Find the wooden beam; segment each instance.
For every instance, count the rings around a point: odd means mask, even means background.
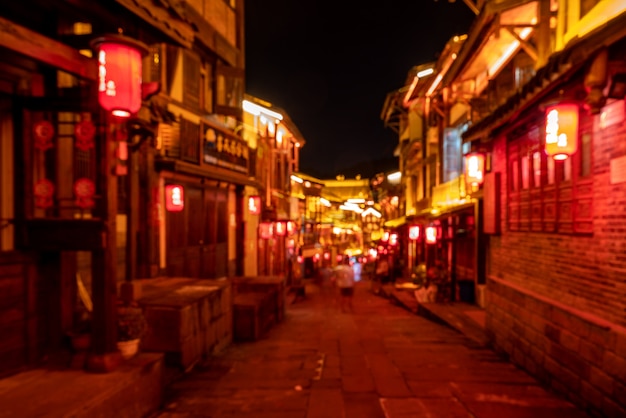
[[[12,50],[49,65],[87,80],[97,81],[98,71],[96,59],[86,57],[82,55],[75,49],[8,20],[0,17],[0,46]]]

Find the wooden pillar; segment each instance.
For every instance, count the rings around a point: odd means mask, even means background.
[[[98,215],[104,220],[103,237],[103,248],[96,250],[92,252],[92,281],[93,319],[92,348],[87,360],[87,370],[95,372],[108,372],[117,368],[121,361],[121,356],[116,346],[117,334],[116,322],[117,318],[116,306],[117,302],[117,255],[116,225],[117,205],[117,179],[113,173],[115,163],[114,154],[116,145],[113,139],[116,130],[122,126],[107,119],[106,127],[102,133],[100,143],[98,191],[102,194]]]

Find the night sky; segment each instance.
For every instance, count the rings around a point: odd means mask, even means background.
[[[388,0],[384,2],[341,1],[247,0],[245,6],[246,92],[283,109],[295,123],[307,142],[301,153],[301,171],[319,178],[334,178],[337,174],[370,176],[369,170],[386,171],[383,160],[393,160],[393,151],[398,141],[397,134],[383,124],[380,115],[387,93],[402,87],[412,66],[436,60],[438,54],[452,36],[467,33],[474,15],[461,0],[451,3],[445,0]]]

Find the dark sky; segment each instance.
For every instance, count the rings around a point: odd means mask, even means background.
[[[402,87],[411,67],[434,60],[451,37],[468,31],[474,15],[461,0],[451,3],[445,0],[389,0],[372,4],[363,1],[327,0],[300,1],[296,0],[247,0],[245,4],[246,92],[285,110],[307,141],[301,153],[301,172],[323,178],[331,178],[358,164],[392,157],[399,138],[392,130],[384,127],[380,115],[387,93]]]

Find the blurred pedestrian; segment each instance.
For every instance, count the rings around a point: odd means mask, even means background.
[[[355,280],[354,273],[350,264],[350,259],[346,256],[342,261],[333,271],[333,279],[335,284],[339,291],[339,302],[342,312],[353,311],[353,300]]]

